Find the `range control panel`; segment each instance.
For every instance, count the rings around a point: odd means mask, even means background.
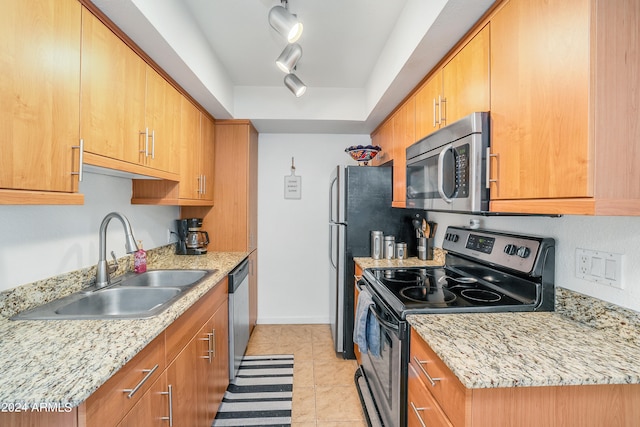
[[[486,230],[475,230],[459,227],[448,227],[443,242],[443,248],[449,252],[459,254],[492,264],[502,266],[528,274],[533,272],[542,243],[554,245],[553,239],[537,237],[515,235]]]

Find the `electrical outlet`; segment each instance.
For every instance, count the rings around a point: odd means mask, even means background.
[[[576,248],[576,277],[590,281],[614,287],[619,289],[623,288],[622,266],[623,258],[623,254],[619,254]]]

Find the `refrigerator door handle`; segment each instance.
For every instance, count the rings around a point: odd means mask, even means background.
[[[331,223],[329,225],[330,242],[329,247],[329,257],[331,265],[333,268],[337,269],[337,266],[333,259],[333,227],[337,227],[341,224]],[[336,261],[337,263],[337,258]]]
[[[337,175],[336,177],[332,179],[330,186],[329,199],[329,212],[330,210],[329,221],[332,222],[336,222],[340,219],[333,217],[334,205],[333,207],[334,193],[334,187],[337,183]],[[336,209],[336,213],[338,216],[338,213]]]

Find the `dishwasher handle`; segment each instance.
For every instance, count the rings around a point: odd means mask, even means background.
[[[236,289],[240,286],[243,281],[249,274],[249,262],[247,257],[229,274],[228,279],[229,277],[228,288],[228,293],[234,293]]]

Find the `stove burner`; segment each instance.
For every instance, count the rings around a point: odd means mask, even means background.
[[[421,286],[409,286],[411,287],[406,287],[400,290],[400,295],[408,299],[416,302],[434,304],[451,304],[457,297],[452,292],[442,288],[442,294],[439,292],[433,293],[429,293],[429,287]]]
[[[486,302],[491,303],[500,301],[502,298],[499,294],[493,291],[482,289],[466,289],[461,291],[461,295],[466,298],[470,300],[481,302]]]
[[[387,270],[384,275],[384,279],[389,282],[404,284],[415,284],[416,287],[422,284],[424,280],[424,276],[419,272],[410,271],[404,270],[395,271],[391,270]]]
[[[440,282],[444,280],[454,282],[454,284],[450,285],[446,285],[449,289],[458,288],[473,288],[478,281],[476,278],[470,277],[460,277],[456,278],[444,275],[438,281]]]

